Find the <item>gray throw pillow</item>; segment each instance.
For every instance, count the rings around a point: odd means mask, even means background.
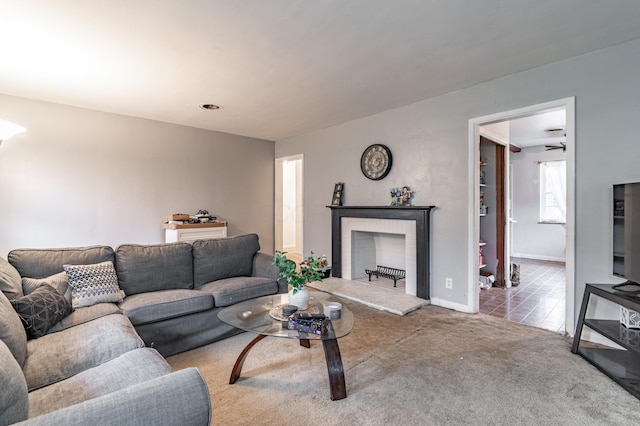
[[[11,303],[21,319],[29,338],[38,338],[43,336],[57,323],[72,312],[72,306],[60,293],[51,286],[47,284],[43,284],[30,294],[13,300],[12,299]]]
[[[26,277],[22,278],[22,286],[24,295],[29,295],[44,283],[51,285],[53,287],[71,303],[72,301],[72,290],[68,283],[68,277],[66,272],[63,271],[59,273],[46,278],[37,279]]]
[[[112,262],[109,261],[90,265],[63,265],[64,269],[68,276],[69,284],[72,288],[72,306],[75,308],[91,306],[98,303],[108,302],[117,303],[122,301],[124,297],[124,293],[119,286],[115,268]]]

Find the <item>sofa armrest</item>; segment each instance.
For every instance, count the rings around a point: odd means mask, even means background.
[[[278,293],[287,293],[289,290],[289,286],[286,278],[282,277],[277,280],[278,286]]]
[[[211,402],[207,386],[199,371],[195,368],[187,368],[124,389],[27,420],[17,424],[24,425],[51,425],[55,424],[74,425],[111,425],[115,426],[132,425],[209,425],[211,420]]]
[[[273,264],[274,256],[259,252],[254,255],[253,259],[252,272],[252,276],[271,278],[276,281],[279,277],[279,268]]]
[[[259,252],[254,255],[253,262],[253,269],[252,276],[255,276],[271,278],[278,282],[278,293],[286,293],[288,290],[288,284],[286,278],[280,277],[280,271],[278,267],[273,264],[274,256]]]

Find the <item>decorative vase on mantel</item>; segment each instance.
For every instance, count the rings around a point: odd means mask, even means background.
[[[304,288],[296,290],[292,288],[288,293],[288,300],[290,305],[294,305],[300,310],[304,310],[308,308],[308,304],[310,296],[308,289]]]

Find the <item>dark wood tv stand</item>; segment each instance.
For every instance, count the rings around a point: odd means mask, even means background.
[[[617,320],[609,320],[585,318],[586,313],[590,298],[592,294],[635,311],[640,311],[640,298],[617,291],[613,288],[614,284],[586,284],[577,326],[572,346],[571,351],[580,355],[640,400],[640,329],[628,329]],[[584,325],[617,344],[625,349],[617,349],[592,345],[581,345],[581,336]]]

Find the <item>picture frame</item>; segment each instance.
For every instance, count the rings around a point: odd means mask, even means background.
[[[332,199],[331,205],[334,206],[342,206],[343,200],[344,183],[343,182],[339,182],[334,185],[334,189]]]

